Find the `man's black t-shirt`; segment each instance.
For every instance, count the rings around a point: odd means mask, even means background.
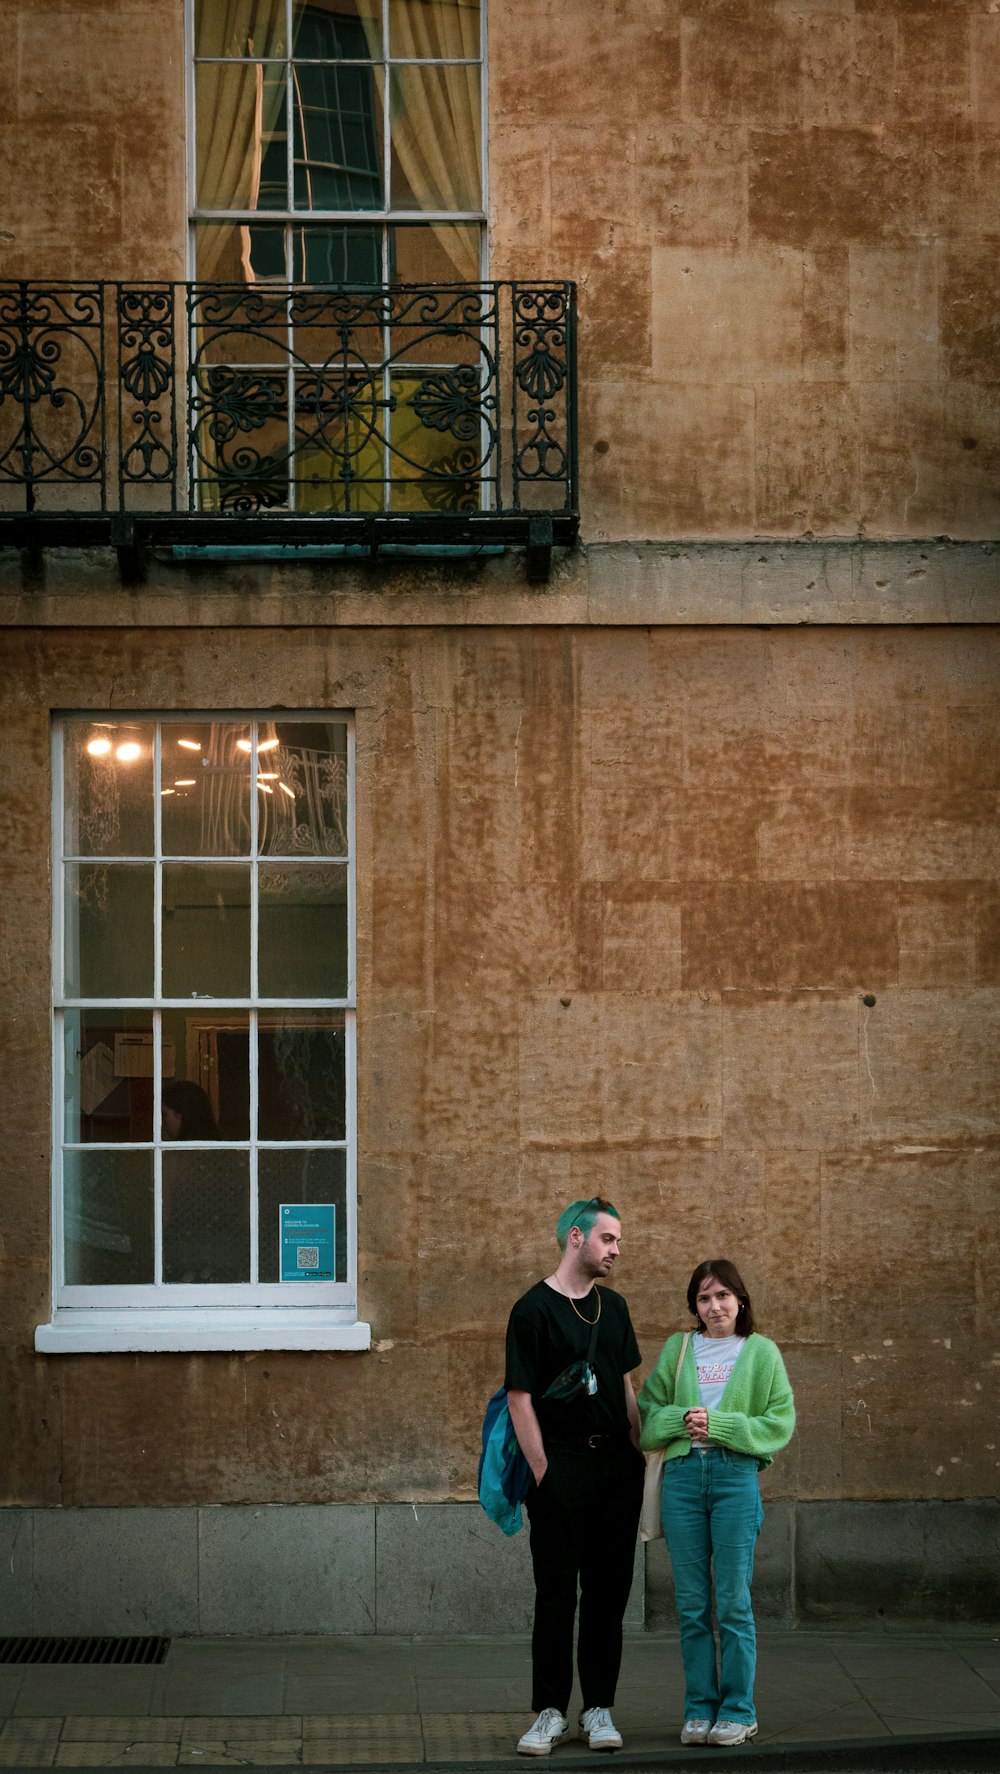
[[[589,1295],[574,1303],[542,1281],[534,1285],[513,1307],[507,1327],[505,1389],[529,1391],[544,1439],[572,1438],[594,1432],[628,1434],[623,1376],[639,1365],[641,1359],[625,1299],[610,1288],[594,1288]],[[598,1301],[601,1311],[593,1361],[598,1387],[597,1394],[568,1403],[542,1398],[548,1386],[569,1364],[587,1355],[591,1324]]]

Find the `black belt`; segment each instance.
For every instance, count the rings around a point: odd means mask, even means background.
[[[623,1444],[624,1440],[622,1436],[609,1432],[595,1432],[588,1434],[582,1434],[572,1437],[548,1438],[550,1445],[555,1448],[570,1449],[584,1449],[594,1451]]]

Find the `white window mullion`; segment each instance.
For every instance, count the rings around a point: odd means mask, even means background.
[[[356,1295],[357,1283],[357,1182],[356,1069],[356,1015],[352,1012],[345,1018],[345,1125],[346,1143],[345,1182],[346,1224],[344,1234],[347,1240],[347,1256],[346,1279]]]
[[[59,1299],[64,1280],[63,1154],[65,1137],[65,1012],[60,1008],[65,992],[65,898],[66,894],[64,736],[62,722],[56,722],[53,729],[52,752],[53,795],[51,853],[54,860],[53,929],[51,964],[51,986],[53,1007],[53,1094],[51,1106],[51,1142],[52,1163],[50,1180],[53,1248],[51,1288],[53,1311]]]
[[[256,1286],[259,1281],[259,1192],[258,1089],[258,1015],[255,1010],[250,1013],[249,1024],[248,1053],[250,1070],[249,1085],[250,1146],[249,1151],[250,1207],[251,1218],[250,1231],[250,1282]]]
[[[258,921],[259,899],[258,860],[260,822],[258,797],[260,790],[258,775],[258,748],[260,729],[258,722],[254,721],[250,726],[251,753],[250,758],[251,777],[250,786],[250,950],[250,1001],[255,1004],[259,998],[258,959]]]
[[[153,1014],[153,1066],[154,1070],[153,1121],[154,1243],[154,1286],[163,1286],[163,1219],[162,1136],[162,1014],[157,1009]]]
[[[163,998],[162,963],[162,746],[160,723],[156,722],[154,729],[153,780],[154,850],[153,855],[154,877],[154,961],[153,1002],[159,1004]]]
[[[345,1184],[347,1257],[346,1278],[357,1299],[357,1042],[356,1009],[351,1007],[345,1014],[345,1139],[346,1143]],[[347,943],[347,993],[350,1005],[355,1007],[357,1000],[356,957],[356,847],[355,824],[356,790],[356,723],[352,719],[347,726],[346,744],[347,844],[347,900],[348,920]]]
[[[286,0],[286,45],[287,59],[285,67],[286,107],[286,195],[289,215],[295,214],[294,167],[295,104],[298,96],[293,59],[292,0]],[[286,372],[288,505],[290,511],[295,510],[299,501],[296,481],[295,438],[295,380],[293,367],[295,343],[290,304],[286,309],[287,368]],[[285,250],[286,278],[289,284],[295,280],[295,249],[297,236],[301,241],[301,251],[304,259],[305,243],[301,225],[293,222],[285,227]],[[302,264],[303,280],[306,267]]]
[[[294,214],[296,210],[294,178],[294,106],[296,95],[291,28],[291,10],[289,1],[289,8],[286,43],[285,79],[286,99],[286,192],[287,214]]]
[[[356,868],[355,811],[356,745],[355,726],[353,720],[347,726],[346,747],[347,843],[348,848],[347,865],[347,913],[348,917],[347,950],[348,963],[347,974],[347,1000],[350,1005],[355,1005],[357,992],[355,924],[356,916]]]
[[[63,1176],[65,1143],[65,1057],[66,1035],[64,1013],[57,1010],[54,1021],[53,1076],[53,1093],[51,1106],[52,1152],[51,1203],[53,1244],[51,1290],[53,1308],[58,1303],[64,1283],[64,1237]]]
[[[154,1285],[162,1287],[163,1261],[162,1089],[162,1013],[159,1008],[153,1010],[153,1130],[154,1236]],[[163,997],[162,960],[163,884],[162,811],[162,735],[160,723],[156,721],[154,728],[153,781],[154,847],[154,971],[153,992],[154,1002],[159,1006]]]
[[[382,0],[382,55],[383,77],[382,111],[384,187],[383,206],[385,213],[392,214],[391,161],[390,157],[391,145],[390,61],[392,50],[389,37],[389,0]]]
[[[260,725],[256,720],[251,727],[251,814],[250,859],[251,872],[250,927],[250,1000],[256,1005],[260,994],[259,971],[259,903],[260,788],[258,783]],[[251,1009],[249,1019],[248,1049],[249,1077],[249,1108],[250,1254],[250,1275],[252,1284],[256,1286],[259,1280],[258,1174],[258,1019],[256,1009]]]

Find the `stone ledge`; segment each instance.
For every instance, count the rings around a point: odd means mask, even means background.
[[[943,625],[992,623],[1000,619],[1000,541],[821,541],[594,543],[557,556],[547,585],[530,586],[517,554],[471,561],[381,562],[369,567],[341,561],[184,561],[150,557],[144,583],[122,589],[113,550],[49,550],[36,557],[0,548],[0,627],[214,627],[625,626]]]

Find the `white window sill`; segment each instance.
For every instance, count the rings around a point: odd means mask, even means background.
[[[38,1353],[55,1354],[130,1352],[270,1351],[279,1350],[325,1351],[330,1350],[367,1351],[371,1345],[371,1327],[368,1323],[340,1318],[318,1307],[311,1310],[221,1309],[145,1311],[55,1310],[52,1321],[36,1327],[35,1348]]]

